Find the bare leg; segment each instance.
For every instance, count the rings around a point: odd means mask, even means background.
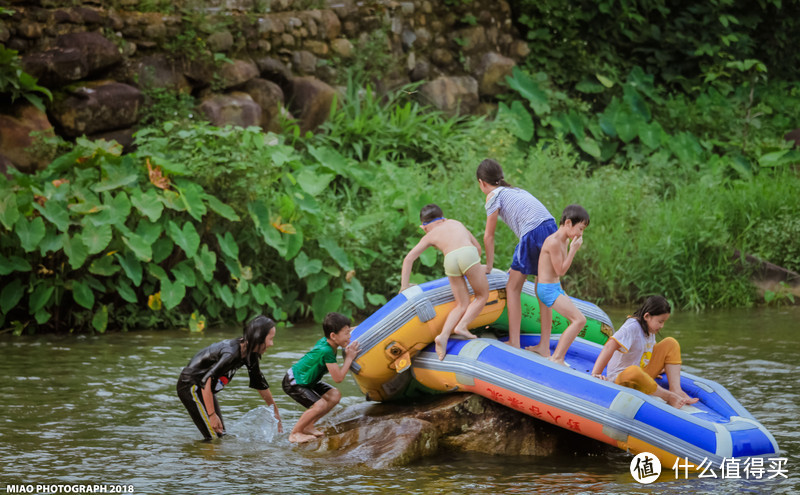
[[[699,401],[699,398],[692,398],[684,391],[682,389],[680,385],[680,374],[681,364],[665,364],[664,368],[669,385],[669,391],[684,399],[686,404],[693,404]]]
[[[454,333],[470,338],[475,338],[477,337],[468,330],[468,325],[479,315],[488,300],[489,294],[488,280],[484,273],[482,265],[476,264],[468,270],[465,275],[473,289],[474,297],[467,307],[466,311],[460,319],[455,327]]]
[[[450,284],[456,304],[450,312],[447,317],[439,335],[434,338],[436,352],[439,360],[443,360],[446,353],[447,343],[452,332],[458,322],[464,314],[469,304],[469,295],[467,287],[463,277],[449,277]]]
[[[536,293],[540,311],[540,342],[535,346],[530,346],[525,349],[539,354],[544,357],[550,357],[550,339],[552,327],[552,309],[544,304],[538,297],[538,292]],[[538,291],[538,282],[537,280],[536,289]]]
[[[567,296],[562,294],[555,301],[552,308],[566,318],[570,322],[567,328],[560,337],[558,344],[553,354],[549,359],[554,362],[561,364],[565,364],[564,360],[569,347],[586,323],[586,318],[577,308]]]
[[[325,393],[320,400],[319,400],[303,413],[295,426],[292,430],[289,436],[289,441],[295,443],[302,443],[310,441],[317,437],[313,434],[308,434],[305,430],[314,430],[315,423],[337,405],[341,397],[341,393],[337,389],[333,388]]]
[[[509,332],[509,345],[520,349],[521,306],[521,296],[522,288],[527,276],[521,272],[511,269],[509,273],[509,276],[506,288],[507,303]]]

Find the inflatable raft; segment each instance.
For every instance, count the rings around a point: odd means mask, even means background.
[[[690,395],[700,399],[696,404],[678,409],[653,396],[591,377],[590,371],[603,345],[580,337],[570,346],[566,359],[571,367],[558,365],[533,353],[517,349],[495,339],[482,338],[471,340],[450,338],[444,361],[437,359],[432,341],[439,331],[453,300],[447,280],[443,279],[412,288],[399,295],[353,330],[352,337],[358,340],[361,350],[352,367],[356,381],[369,400],[392,400],[424,393],[473,392],[542,420],[633,453],[648,452],[655,455],[667,469],[678,459],[698,467],[710,462],[716,467],[726,458],[769,457],[779,452],[773,437],[723,386],[682,371],[682,388]],[[491,294],[488,303],[473,325],[472,329],[503,324],[505,275],[495,272],[489,276]],[[596,306],[576,300],[591,326],[612,328],[608,317]],[[522,347],[538,344],[539,336],[522,332]],[[554,333],[551,339],[551,351],[556,347],[559,335]],[[604,342],[588,328],[583,333]]]
[[[358,340],[361,350],[352,366],[358,384],[369,400],[386,400],[414,394],[416,390],[407,390],[410,376],[402,373],[411,366],[411,358],[428,346],[439,333],[447,316],[454,305],[454,298],[447,278],[443,278],[409,288],[396,296],[352,331],[352,339]],[[508,274],[495,269],[488,277],[490,293],[487,303],[480,314],[470,325],[470,329],[477,332],[488,327],[500,332],[508,331],[505,288],[508,278]],[[603,344],[614,331],[607,315],[594,304],[571,298],[587,318],[587,323],[578,335],[590,340]],[[539,331],[539,306],[534,294],[534,284],[525,282],[522,295],[523,333]],[[566,319],[554,312],[552,334],[561,333],[567,326]]]

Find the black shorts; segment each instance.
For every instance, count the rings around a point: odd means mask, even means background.
[[[334,388],[330,385],[321,381],[309,386],[300,385],[296,383],[291,375],[287,372],[282,382],[282,387],[285,393],[297,402],[306,408],[310,408],[315,403],[320,400],[325,393]]]

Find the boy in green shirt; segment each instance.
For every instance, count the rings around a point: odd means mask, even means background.
[[[289,435],[289,442],[300,443],[310,441],[324,434],[315,428],[315,423],[337,405],[341,398],[341,393],[335,388],[321,381],[325,373],[329,371],[336,384],[343,381],[359,349],[357,340],[350,343],[351,329],[351,322],[349,318],[339,313],[332,312],[327,314],[323,322],[324,337],[317,342],[314,347],[287,371],[282,383],[283,390],[297,402],[307,408]],[[345,359],[341,368],[336,361],[336,350],[342,346],[345,351]]]

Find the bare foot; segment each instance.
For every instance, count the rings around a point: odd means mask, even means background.
[[[477,336],[471,333],[468,329],[464,328],[465,329],[460,329],[456,328],[453,333],[460,335],[469,339],[473,339],[477,338]]]
[[[289,441],[293,443],[305,443],[316,439],[315,435],[311,435],[303,433],[291,433],[289,436]]]
[[[543,349],[541,345],[542,344],[539,344],[535,346],[529,346],[525,348],[525,350],[536,353],[542,356],[542,357],[549,358],[550,356],[550,351],[549,346],[548,346]]]
[[[683,399],[684,399],[685,403],[686,404],[690,405],[695,403],[699,401],[699,398],[694,397],[696,398],[691,397],[685,392],[682,390],[679,392],[674,392]]]
[[[686,399],[677,395],[678,394],[670,393],[666,399],[667,403],[672,406],[679,409],[687,403]]]
[[[315,437],[321,437],[325,435],[323,432],[315,428],[311,429],[308,429],[303,431],[303,433],[308,435],[312,435]]]
[[[436,353],[440,361],[444,359],[446,352],[448,338],[440,334],[434,340]]]
[[[560,364],[566,367],[570,367],[569,366],[564,359],[556,359],[552,356],[548,357],[548,359],[554,363]]]

